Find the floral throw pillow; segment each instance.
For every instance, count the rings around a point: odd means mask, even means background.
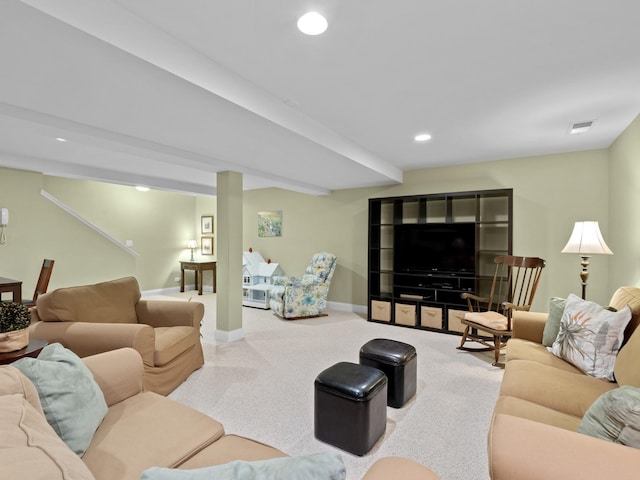
[[[567,298],[565,307],[561,320],[558,336],[549,350],[555,355],[574,365],[588,375],[614,381],[613,370],[617,354],[622,343],[625,328],[631,317],[631,312],[628,306],[616,312],[609,311],[596,303],[583,300],[572,294]]]

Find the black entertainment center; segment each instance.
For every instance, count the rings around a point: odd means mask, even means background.
[[[512,189],[496,190],[369,199],[369,309],[368,320],[410,327],[459,333],[464,329],[459,320],[467,309],[460,295],[466,292],[484,293],[490,283],[494,255],[512,253]]]

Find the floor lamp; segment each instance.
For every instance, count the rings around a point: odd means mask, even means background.
[[[580,276],[582,283],[582,300],[586,299],[586,290],[588,274],[589,257],[594,254],[607,254],[612,255],[613,253],[606,244],[603,238],[597,221],[585,221],[583,222],[575,222],[573,231],[568,242],[561,252],[564,253],[576,253],[580,255],[582,269]]]

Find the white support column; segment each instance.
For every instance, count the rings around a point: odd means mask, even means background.
[[[226,171],[217,173],[217,245],[218,249],[217,258],[217,277],[216,328],[215,339],[222,342],[230,342],[244,338],[244,332],[242,328],[242,213],[242,174],[235,172]]]

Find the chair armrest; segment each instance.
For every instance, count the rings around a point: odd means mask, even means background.
[[[490,476],[492,480],[564,480],[571,478],[586,480],[601,480],[605,478],[614,478],[618,480],[637,480],[640,469],[640,455],[637,449],[610,442],[549,425],[505,414],[496,414],[492,420],[488,447]]]
[[[145,365],[154,366],[155,334],[153,328],[148,325],[138,324],[71,322],[47,322],[39,321],[30,326],[30,334],[35,338],[41,338],[47,340],[51,343],[57,342],[76,353],[80,358],[120,348],[127,347],[135,349],[141,356]]]
[[[471,293],[462,293],[460,298],[470,300],[482,303],[489,303],[490,299],[487,297],[481,297]]]
[[[530,305],[517,305],[510,302],[503,302],[501,307],[505,310],[520,311],[529,311],[530,309]]]
[[[430,469],[420,464],[408,459],[401,457],[383,457],[376,461],[369,469],[364,476],[362,480],[387,480],[395,478],[405,480],[440,480],[440,477]]]
[[[140,300],[136,305],[136,314],[138,319],[138,323],[149,325],[155,328],[160,327],[183,326],[189,326],[199,329],[204,313],[204,305],[199,302],[172,301],[152,300]]]
[[[107,405],[111,406],[135,395],[143,391],[143,381],[144,369],[141,357],[136,351],[130,348],[122,348],[82,358],[84,362],[91,371],[95,380],[104,394]]]
[[[537,343],[542,343],[543,333],[546,322],[548,317],[548,313],[521,311],[514,311],[512,317],[512,337],[524,339]]]

